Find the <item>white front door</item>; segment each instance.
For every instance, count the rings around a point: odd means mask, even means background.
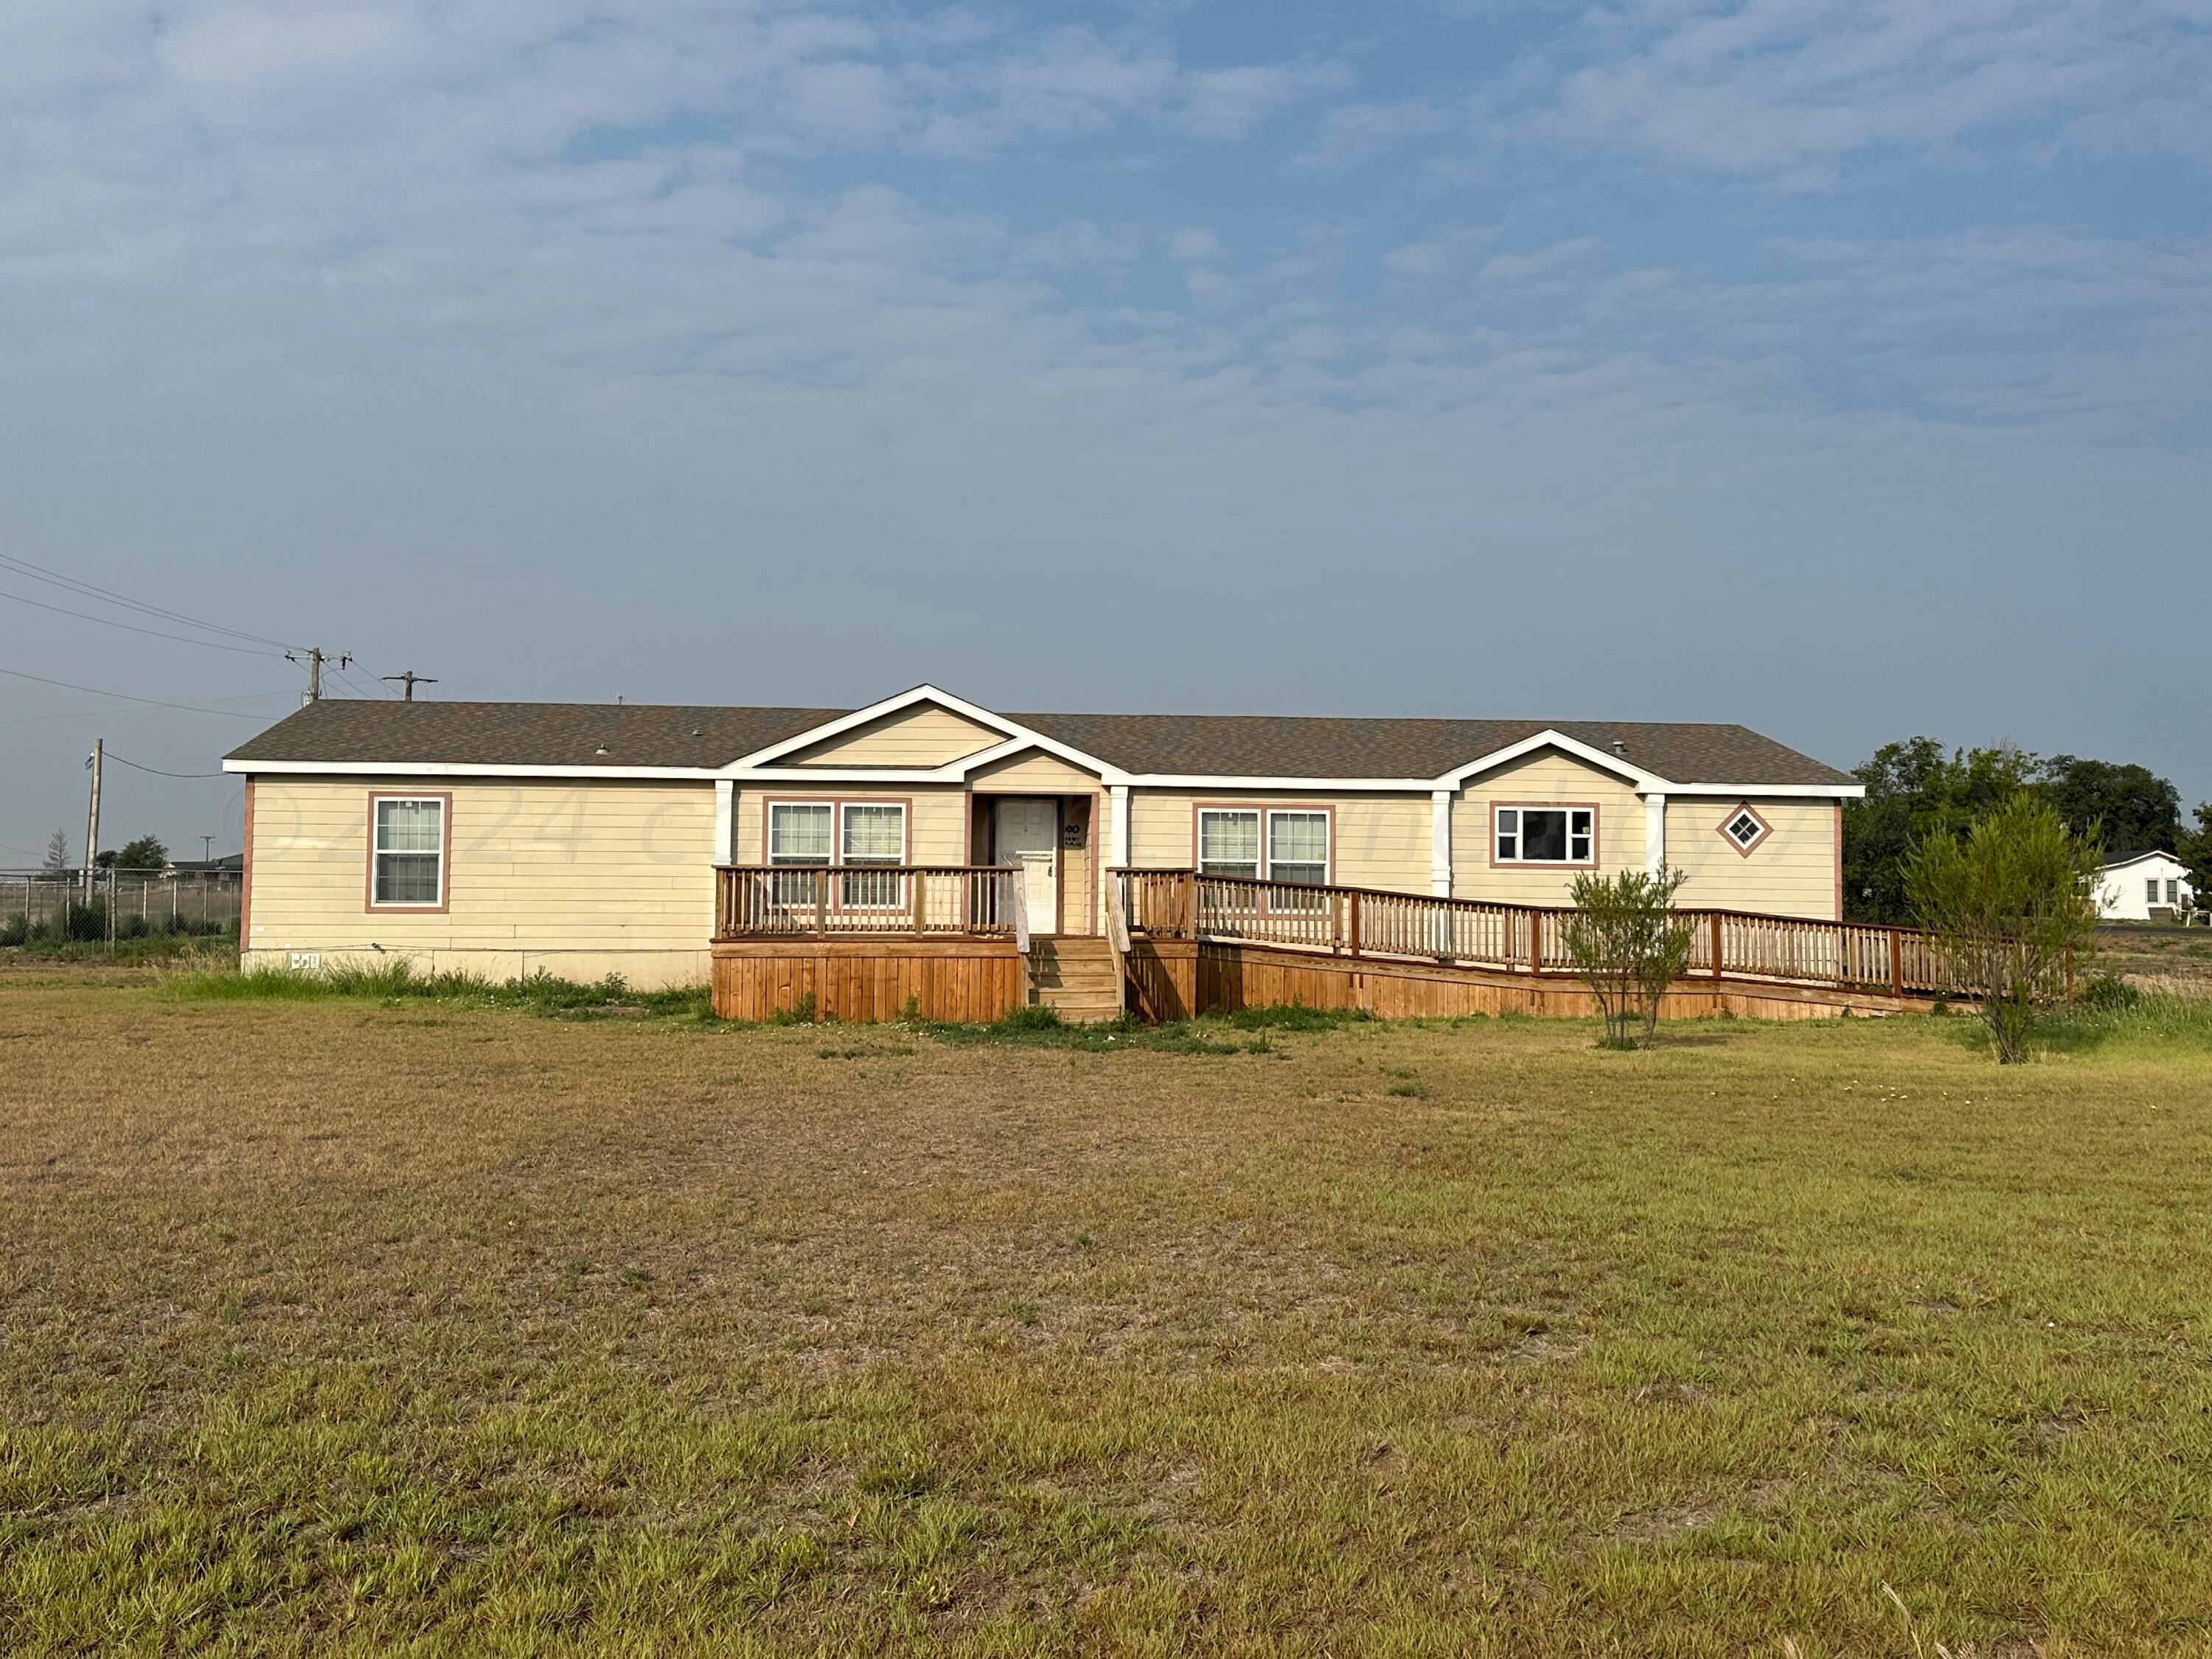
[[[1018,865],[1025,870],[1025,898],[1030,933],[1037,934],[1058,932],[1059,805],[1051,799],[1005,799],[996,803],[995,853],[1000,865]]]

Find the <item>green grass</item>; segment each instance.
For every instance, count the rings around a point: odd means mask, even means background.
[[[169,975],[163,983],[166,995],[187,1001],[311,1001],[357,1000],[384,1003],[429,1002],[467,1008],[507,1008],[550,1017],[578,1018],[644,1014],[694,1024],[717,1024],[705,986],[649,992],[633,991],[618,975],[586,984],[541,973],[501,982],[454,970],[426,975],[397,957],[380,963],[341,962],[309,971],[258,966],[240,972],[195,965]],[[1313,1033],[1371,1022],[1364,1014],[1288,1006],[1244,1010],[1157,1027],[1130,1018],[1091,1025],[1066,1024],[1049,1006],[1023,1006],[993,1022],[969,1024],[930,1021],[912,1014],[896,1027],[950,1044],[1042,1047],[1089,1052],[1143,1050],[1220,1055],[1271,1053],[1267,1031]],[[769,1024],[813,1028],[818,1025],[810,997]]]
[[[434,1002],[459,1008],[509,1009],[550,1017],[580,1018],[646,1014],[696,1021],[713,1019],[709,994],[704,986],[649,991],[635,990],[617,974],[588,984],[541,973],[500,982],[459,970],[422,974],[406,958],[395,957],[379,963],[343,962],[306,972],[259,965],[240,971],[194,967],[167,977],[163,994],[179,1000],[293,1002],[353,1000],[386,1003]]]
[[[2212,1650],[2212,1057],[2201,1018],[2154,1002],[2069,1023],[2037,1066],[1996,1068],[1964,1018],[1680,1026],[1656,1052],[1601,1053],[1593,1023],[1209,1023],[1204,1042],[1267,1040],[1264,1065],[1171,1046],[1083,1048],[1026,1021],[1004,1032],[524,1018],[473,989],[188,995],[176,981],[155,988],[8,988],[0,1023],[0,1653],[1669,1655],[2087,1656]]]

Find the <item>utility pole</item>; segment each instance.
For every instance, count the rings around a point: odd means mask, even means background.
[[[410,670],[400,674],[380,677],[386,682],[398,681],[404,684],[404,701],[411,702],[414,698],[414,688],[418,684],[428,684],[439,683],[435,678],[420,676]]]
[[[325,662],[334,662],[336,667],[342,670],[352,663],[349,653],[342,653],[333,659],[318,647],[306,651],[306,659],[309,672],[309,688],[304,701],[309,702],[319,701],[322,696],[321,684],[322,668]],[[300,655],[288,651],[286,659],[296,663],[301,660]]]
[[[94,748],[86,763],[90,771],[88,826],[82,878],[82,887],[86,903],[91,900],[99,829],[104,738],[96,738]]]

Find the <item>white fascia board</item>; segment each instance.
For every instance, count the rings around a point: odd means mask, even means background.
[[[1401,793],[1430,794],[1438,787],[1436,780],[1423,778],[1330,778],[1236,775],[1173,775],[1127,774],[1126,781],[1139,787],[1317,793],[1334,791]]]
[[[1771,798],[1853,799],[1864,797],[1865,787],[1861,783],[1796,785],[1741,782],[1681,783],[1668,779],[1549,728],[1454,769],[1436,781],[1441,787],[1459,787],[1470,778],[1546,747],[1554,747],[1628,781],[1638,793],[1676,795],[1744,796]]]
[[[750,785],[772,785],[799,789],[814,784],[896,783],[901,784],[957,784],[963,781],[960,770],[944,769],[880,768],[861,769],[811,766],[808,767],[760,767],[715,773],[715,777]]]
[[[1437,787],[1457,787],[1471,777],[1547,747],[1554,747],[1627,781],[1635,789],[1666,792],[1680,787],[1662,777],[1555,730],[1547,729],[1450,770],[1435,781]]]
[[[254,760],[224,760],[221,767],[225,773],[260,775],[281,775],[412,778],[420,777],[454,777],[663,780],[712,783],[720,774],[712,769],[594,766],[562,766],[434,763],[378,763]]]
[[[927,683],[738,758],[722,769],[726,775],[746,776],[750,769],[769,765],[781,757],[816,744],[921,702],[933,702],[1000,732],[1022,744],[1033,745],[1111,780],[1127,776],[1101,760]],[[1018,750],[1002,744],[952,763],[960,768],[972,767]]]
[[[1753,799],[1863,799],[1867,792],[1864,784],[1786,785],[1738,782],[1729,783],[1654,784],[1654,787],[1671,795],[1750,798]]]
[[[805,748],[926,699],[933,690],[926,684],[736,758],[721,769],[734,775],[742,769],[765,764],[781,756]]]

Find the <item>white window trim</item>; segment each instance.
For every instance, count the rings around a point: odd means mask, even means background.
[[[1322,807],[1304,807],[1291,806],[1267,808],[1262,854],[1268,880],[1279,881],[1274,872],[1279,862],[1275,857],[1274,829],[1277,819],[1285,817],[1319,817],[1322,825],[1322,874],[1319,884],[1296,884],[1328,885],[1334,872],[1333,813]]]
[[[839,842],[837,803],[831,800],[770,800],[765,803],[763,863],[773,867],[813,868],[830,867],[836,864]],[[800,808],[811,811],[827,811],[830,821],[827,853],[820,860],[788,854],[779,855],[774,848],[777,811],[781,808]]]
[[[855,800],[837,802],[836,818],[836,868],[850,872],[898,867],[908,863],[909,816],[905,801]],[[899,850],[892,859],[857,858],[849,851],[848,811],[854,807],[871,811],[890,811],[898,814]],[[838,908],[848,911],[896,911],[906,908],[904,878],[893,877],[887,884],[887,896],[877,901],[854,898],[856,884],[850,876],[842,876],[837,884]]]
[[[1205,872],[1205,829],[1207,817],[1232,817],[1255,819],[1256,846],[1252,875],[1225,876],[1222,878],[1276,881],[1275,824],[1283,817],[1318,817],[1322,825],[1322,885],[1330,885],[1334,877],[1334,812],[1328,805],[1200,805],[1194,826],[1194,866]],[[1303,863],[1306,860],[1282,860]]]
[[[1222,872],[1212,872],[1225,879],[1263,880],[1267,866],[1266,841],[1267,827],[1262,810],[1257,806],[1201,806],[1197,809],[1194,866],[1206,874],[1205,825],[1209,817],[1237,817],[1254,820],[1255,853],[1250,875],[1229,875]],[[1242,862],[1229,860],[1212,860],[1216,863]]]
[[[1491,804],[1489,853],[1493,867],[1560,870],[1592,870],[1599,867],[1601,858],[1600,830],[1601,821],[1597,803],[1512,801]],[[1524,843],[1522,815],[1530,811],[1560,812],[1566,815],[1565,838],[1568,856],[1559,859],[1536,859],[1521,855]],[[1588,814],[1589,826],[1582,837],[1589,841],[1588,856],[1577,859],[1572,855],[1577,835],[1574,826],[1576,814]],[[1508,812],[1514,814],[1514,855],[1508,857],[1500,853],[1501,838],[1507,833],[1501,826],[1501,817]]]
[[[373,791],[370,795],[370,849],[368,909],[398,912],[433,912],[443,910],[447,904],[451,799],[443,793],[412,793]],[[438,808],[438,841],[434,849],[386,848],[381,845],[382,821],[381,806],[386,804],[430,805]],[[428,900],[388,900],[379,897],[383,857],[435,857],[437,875],[434,898]]]
[[[763,863],[772,869],[860,871],[902,867],[911,864],[912,814],[908,800],[860,798],[770,797],[764,799]],[[773,849],[775,812],[779,807],[828,808],[830,817],[830,856],[827,863],[779,861]],[[847,855],[846,810],[850,807],[893,811],[899,814],[900,848],[897,857],[889,862],[850,860]],[[847,911],[895,912],[907,907],[905,878],[898,878],[890,884],[895,890],[883,902],[856,902],[848,898],[849,884],[842,878],[830,884],[831,908]]]

